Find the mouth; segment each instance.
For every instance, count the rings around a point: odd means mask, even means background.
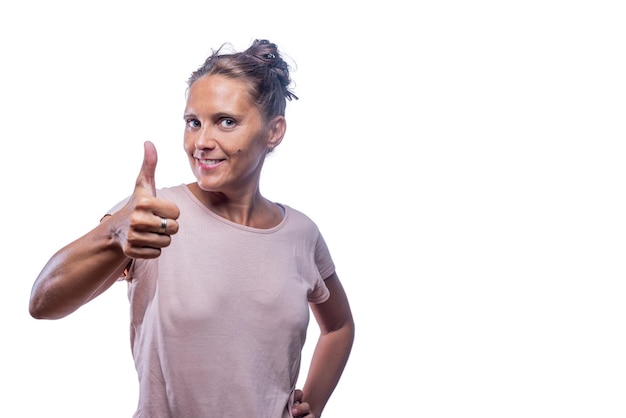
[[[210,170],[215,168],[219,166],[226,159],[211,159],[201,158],[195,157],[196,160],[199,168],[203,170]]]
[[[199,158],[197,159],[201,164],[206,165],[215,165],[224,160],[219,159],[199,159]]]

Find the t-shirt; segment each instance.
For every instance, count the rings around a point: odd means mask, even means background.
[[[322,303],[330,296],[324,281],[335,269],[327,247],[316,225],[306,215],[285,205],[282,223],[270,229],[257,229],[236,224],[210,211],[183,185],[157,190],[158,197],[175,201],[180,210],[179,231],[157,259],[134,259],[127,276],[131,315],[131,345],[139,380],[139,403],[134,417],[141,418],[223,418],[229,417],[290,418],[292,395],[299,374],[301,354],[309,321],[309,303]]]

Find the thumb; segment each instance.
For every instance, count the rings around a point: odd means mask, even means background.
[[[157,160],[157,152],[153,143],[147,140],[144,144],[144,157],[142,166],[139,174],[137,178],[135,188],[142,188],[148,191],[152,196],[156,196],[155,175]]]

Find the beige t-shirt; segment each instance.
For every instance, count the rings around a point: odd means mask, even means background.
[[[323,281],[334,272],[334,265],[326,245],[316,225],[302,213],[283,205],[285,214],[281,223],[272,229],[255,229],[231,222],[215,214],[202,205],[185,185],[158,190],[159,197],[174,201],[180,209],[179,232],[172,236],[172,244],[163,250],[159,258],[151,260],[135,260],[127,276],[131,309],[131,343],[140,385],[139,402],[135,417],[219,418],[223,417],[288,418],[292,395],[299,373],[301,351],[305,341],[309,317],[309,303],[323,303],[330,295]]]

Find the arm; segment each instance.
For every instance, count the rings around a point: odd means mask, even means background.
[[[333,274],[325,280],[326,285],[330,291],[330,298],[324,303],[311,305],[312,311],[320,327],[320,336],[314,351],[309,371],[303,389],[303,401],[309,404],[312,412],[316,418],[321,417],[322,412],[337,384],[348,360],[354,338],[355,329],[351,311],[346,294],[337,275]]]
[[[30,314],[37,319],[57,319],[68,315],[110,287],[121,275],[132,258],[154,258],[160,255],[161,248],[168,246],[171,241],[170,235],[178,231],[177,219],[180,212],[174,203],[157,198],[154,185],[154,175],[157,159],[156,150],[150,142],[145,144],[144,161],[132,195],[124,207],[111,216],[106,216],[97,227],[60,250],[49,260],[37,278],[32,288],[29,307]],[[166,230],[161,232],[161,218],[169,219]]]
[[[108,215],[99,225],[87,234],[59,250],[48,262],[44,267],[34,283],[31,293],[29,309],[32,316],[38,319],[57,319],[68,315],[111,286],[121,275],[129,260],[117,243],[111,227],[114,222]]]

